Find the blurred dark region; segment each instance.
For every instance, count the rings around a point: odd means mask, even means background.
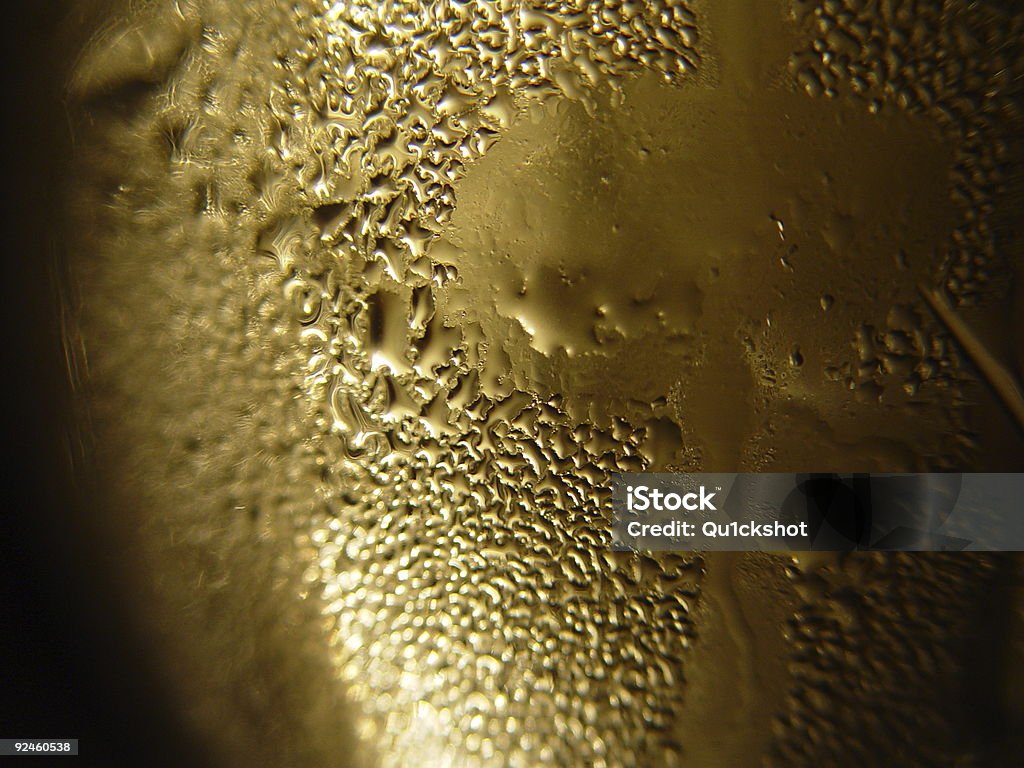
[[[4,106],[8,131],[5,199],[12,219],[6,228],[3,316],[6,365],[3,459],[4,495],[0,523],[0,738],[79,738],[80,757],[12,757],[3,762],[113,766],[202,766],[207,764],[161,687],[126,608],[111,596],[125,587],[82,555],[90,551],[91,524],[101,512],[74,493],[68,456],[70,391],[60,343],[60,320],[55,298],[61,257],[62,181],[66,176],[67,122],[62,113],[61,84],[75,48],[60,29],[74,28],[74,4],[56,0],[14,4],[5,14],[15,22],[6,28]]]

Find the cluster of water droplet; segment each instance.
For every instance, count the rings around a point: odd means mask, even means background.
[[[774,766],[829,764],[853,765],[889,762],[907,733],[930,733],[933,738],[914,741],[898,758],[901,764],[917,766],[946,765],[953,759],[972,763],[974,758],[958,755],[957,731],[949,725],[949,707],[942,703],[949,670],[963,667],[963,639],[975,620],[972,591],[993,573],[994,560],[927,553],[861,553],[854,557],[837,558],[824,567],[794,568],[791,574],[802,602],[795,611],[787,633],[792,646],[790,667],[793,684],[787,697],[786,711],[775,726],[777,738],[764,764]],[[920,591],[925,584],[930,598],[925,600]]]
[[[456,267],[430,259],[430,245],[455,208],[454,183],[510,123],[521,101],[558,93],[581,95],[587,86],[646,66],[672,80],[694,68],[695,18],[681,2],[541,6],[522,3],[268,3],[243,11],[231,3],[186,4],[128,30],[113,47],[128,48],[139,34],[149,57],[111,56],[99,45],[81,67],[76,96],[96,114],[111,108],[123,129],[107,131],[108,154],[139,157],[120,172],[100,160],[115,232],[136,225],[136,244],[160,241],[177,255],[173,275],[155,281],[177,296],[176,279],[195,291],[172,311],[170,336],[199,343],[208,323],[242,324],[240,348],[224,333],[194,350],[230,384],[247,380],[234,367],[249,359],[253,390],[238,406],[236,441],[206,438],[225,425],[189,417],[155,425],[194,474],[195,493],[205,488],[254,520],[267,508],[296,529],[299,557],[308,557],[305,592],[323,600],[337,669],[363,715],[360,726],[392,763],[456,760],[526,764],[541,760],[616,765],[638,750],[657,749],[681,690],[681,656],[692,633],[690,606],[700,579],[700,561],[673,555],[652,561],[609,552],[607,497],[611,471],[639,470],[665,451],[663,433],[672,427],[653,406],[645,427],[616,419],[608,429],[568,421],[558,401],[515,390],[504,379],[503,350],[472,323],[450,328],[435,307],[437,294],[458,277]],[[127,342],[99,363],[114,372],[134,353],[137,366],[156,351]],[[211,397],[210,387],[183,395],[190,372],[179,368],[154,396]],[[321,502],[313,507],[289,494],[312,477]],[[288,412],[289,426],[278,425],[273,408]],[[292,414],[295,404],[307,410],[306,421]],[[104,246],[118,254],[117,235]]]
[[[430,244],[455,208],[454,186],[466,163],[482,155],[510,123],[518,100],[562,91],[572,96],[592,81],[646,65],[673,79],[694,66],[694,18],[681,4],[589,5],[575,9],[479,4],[409,7],[339,5],[314,20],[319,32],[288,67],[307,112],[287,115],[307,163],[300,175],[319,249],[292,278],[310,361],[305,389],[317,412],[329,513],[311,521],[309,582],[322,588],[327,614],[336,618],[334,653],[343,677],[367,712],[366,734],[391,742],[390,760],[411,760],[427,743],[441,755],[526,764],[534,759],[614,764],[665,729],[681,684],[681,654],[692,631],[688,605],[701,575],[694,561],[679,557],[648,562],[608,553],[607,491],[611,472],[644,468],[652,449],[647,429],[618,421],[608,430],[569,421],[557,400],[513,390],[503,378],[502,348],[471,323],[449,328],[436,308],[436,294],[458,275],[455,266],[430,259]],[[273,225],[263,240],[283,265],[299,261],[278,249],[308,240],[283,234],[307,225],[294,219]],[[654,631],[636,636],[638,622]]]
[[[1005,120],[1021,120],[1012,83],[1024,74],[1016,45],[1024,31],[1020,15],[995,3],[978,6],[932,2],[797,0],[793,7],[813,40],[808,48],[793,55],[789,66],[809,94],[833,96],[844,90],[868,100],[873,111],[893,108],[926,114],[945,130],[955,149],[951,186],[962,217],[951,236],[946,257],[939,262],[939,280],[960,303],[976,303],[992,275],[1004,267],[997,252],[995,200],[1005,181],[1005,165],[1008,155]]]

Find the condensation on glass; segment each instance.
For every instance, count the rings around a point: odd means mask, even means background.
[[[89,421],[82,431],[108,492],[184,710],[223,747],[225,764],[444,766],[558,765],[845,766],[884,764],[900,749],[909,766],[988,758],[984,726],[959,703],[957,685],[975,675],[971,641],[982,601],[1012,565],[999,557],[626,554],[610,551],[610,473],[622,471],[905,471],[1021,469],[1021,435],[920,291],[938,289],[1008,367],[1022,362],[1019,228],[1023,14],[1004,3],[603,1],[360,2],[161,0],[94,12],[98,31],[76,64],[66,89],[75,138],[70,361]],[[1008,685],[997,708],[1023,707]]]

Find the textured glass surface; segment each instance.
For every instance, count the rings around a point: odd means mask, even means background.
[[[1001,592],[1015,565],[997,556],[686,554],[636,555],[611,551],[610,473],[623,471],[913,471],[1024,470],[1020,430],[921,290],[935,291],[1007,368],[1024,361],[1019,270],[1024,15],[1010,3],[615,0],[378,2],[162,1],[95,7],[93,35],[67,81],[75,143],[67,350],[82,405],[79,451],[109,509],[125,564],[184,710],[230,765],[317,766],[746,766],[989,765],[988,712],[1021,707],[1010,651],[996,674],[979,665],[975,633],[1012,601]]]

